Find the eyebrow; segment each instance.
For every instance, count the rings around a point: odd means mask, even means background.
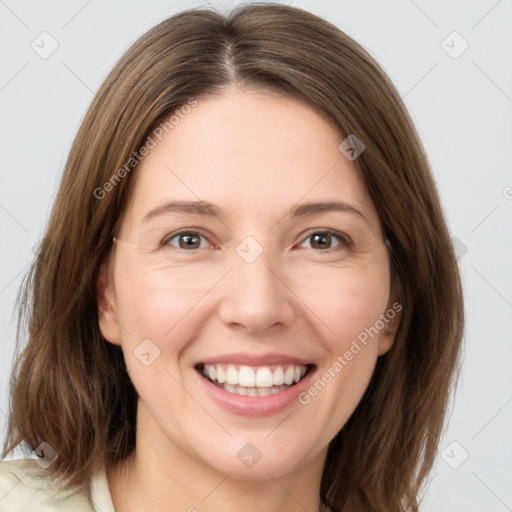
[[[215,205],[205,201],[173,201],[171,200],[149,211],[143,218],[142,223],[146,223],[152,219],[163,214],[175,212],[222,219],[225,215],[222,210]],[[326,202],[310,202],[301,204],[293,208],[288,215],[293,218],[308,217],[334,211],[340,211],[349,213],[359,217],[369,224],[369,221],[361,211],[353,205],[342,201],[330,201]]]

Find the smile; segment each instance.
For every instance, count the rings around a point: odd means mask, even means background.
[[[245,396],[254,397],[271,395],[287,389],[301,381],[314,365],[300,365],[291,363],[287,364],[259,366],[254,366],[230,364],[207,364],[201,363],[195,366],[203,377],[219,388],[230,393]]]

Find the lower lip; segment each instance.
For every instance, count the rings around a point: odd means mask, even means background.
[[[294,403],[298,403],[298,395],[307,389],[310,381],[315,371],[311,371],[305,375],[303,379],[294,385],[286,389],[270,395],[253,397],[228,392],[212,383],[201,375],[197,370],[194,370],[202,384],[201,384],[209,397],[218,405],[229,412],[243,416],[269,416],[280,412],[288,408]]]

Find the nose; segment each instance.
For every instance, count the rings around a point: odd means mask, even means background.
[[[253,335],[261,333],[291,325],[295,319],[294,296],[293,292],[286,284],[285,278],[281,276],[277,265],[273,265],[265,251],[254,261],[249,263],[236,256],[233,262],[234,267],[228,274],[225,281],[222,285],[222,298],[219,308],[219,315],[222,321],[227,325]]]

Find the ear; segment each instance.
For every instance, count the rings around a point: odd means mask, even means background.
[[[120,329],[116,318],[115,301],[115,296],[113,279],[108,264],[105,260],[100,266],[96,283],[96,291],[98,310],[99,326],[102,336],[108,341],[117,345],[121,345]]]
[[[384,326],[379,334],[378,349],[378,355],[380,356],[386,354],[393,346],[402,316],[403,305],[399,299],[400,296],[397,290],[398,285],[395,281],[387,306],[382,318],[383,318]]]

